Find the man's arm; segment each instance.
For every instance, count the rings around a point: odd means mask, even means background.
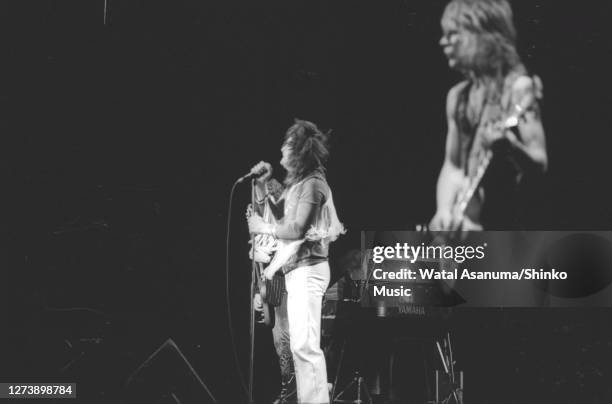
[[[523,75],[514,82],[512,90],[512,99],[513,105],[518,105],[526,111],[521,114],[517,127],[502,134],[489,133],[486,135],[492,137],[488,140],[492,145],[493,150],[508,154],[523,171],[529,172],[542,173],[546,171],[548,162],[544,129],[542,124],[537,100],[540,92],[539,85],[534,79]]]
[[[271,164],[260,160],[251,170],[251,172],[260,172],[264,173],[255,181],[255,203],[253,207],[253,212],[262,217],[267,203],[270,208],[270,210],[276,220],[280,220],[283,215],[284,205],[280,199],[283,191],[283,186],[276,180],[271,178],[273,170]]]
[[[267,196],[267,183],[271,178],[273,170],[271,164],[267,162],[261,161],[251,168],[250,173],[261,173],[261,175],[254,181],[255,187],[254,186],[255,192],[255,203],[258,205],[263,205]],[[255,209],[259,209],[256,206]],[[256,212],[260,214],[260,212]]]
[[[323,181],[315,178],[311,178],[303,183],[297,204],[295,217],[288,220],[286,217],[282,224],[275,225],[274,234],[279,238],[285,240],[299,240],[304,238],[307,232],[314,223],[315,215],[317,211],[317,206],[321,206],[325,195]]]
[[[280,200],[283,190],[283,186],[275,179],[271,178],[264,181],[256,181],[256,188],[255,186],[256,193],[255,197],[256,201],[254,209],[255,213],[261,216],[263,215],[265,204],[268,204],[271,212],[276,220],[282,219],[284,205]]]
[[[322,204],[325,194],[325,186],[323,181],[314,178],[308,180],[303,183],[302,188],[297,203],[295,216],[290,218],[284,217],[282,223],[277,224],[269,223],[265,223],[260,216],[251,216],[248,220],[250,233],[271,234],[280,239],[287,240],[299,240],[304,238],[306,233],[314,222],[315,216],[317,212],[317,206]]]
[[[446,230],[451,227],[452,215],[451,211],[457,195],[464,181],[465,176],[460,166],[460,150],[459,135],[455,119],[458,95],[465,85],[465,82],[452,88],[448,93],[446,109],[448,130],[447,135],[444,161],[438,178],[436,192],[437,211],[430,223],[431,230]]]
[[[513,87],[513,98],[518,103],[526,97],[532,100],[531,104],[527,106],[528,110],[523,116],[523,119],[519,120],[518,129],[520,136],[520,141],[513,144],[512,155],[520,166],[527,171],[545,172],[548,165],[548,158],[546,148],[545,134],[537,101],[537,94],[542,90],[536,88],[537,85],[531,77],[523,76],[516,81]]]

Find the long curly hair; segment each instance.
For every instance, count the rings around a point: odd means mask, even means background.
[[[330,132],[322,132],[314,123],[303,120],[295,119],[294,123],[287,131],[285,137],[285,144],[289,145],[291,150],[287,159],[288,173],[284,181],[286,185],[291,185],[296,183],[317,171],[324,175],[325,171],[325,164],[329,157],[329,136]]]
[[[462,28],[474,34],[476,41],[471,54],[467,55],[472,73],[478,77],[491,79],[497,87],[502,86],[504,78],[511,72],[515,71],[524,74],[526,70],[516,49],[517,34],[513,21],[513,13],[510,4],[507,0],[452,0],[446,7],[442,19],[442,24],[452,21]]]

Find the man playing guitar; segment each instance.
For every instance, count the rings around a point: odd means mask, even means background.
[[[287,131],[281,150],[282,155],[281,164],[287,173],[284,183],[286,187],[277,206],[281,215],[277,223],[268,223],[259,215],[253,214],[247,219],[251,234],[270,235],[279,240],[274,257],[264,272],[264,277],[271,280],[279,270],[284,273],[287,292],[287,309],[291,351],[293,355],[297,387],[298,403],[329,404],[329,399],[325,358],[320,346],[320,332],[322,299],[330,279],[330,270],[328,260],[329,245],[345,232],[344,226],[339,221],[333,201],[332,192],[325,175],[325,164],[329,156],[329,133],[324,133],[312,122],[297,120]],[[256,187],[256,199],[264,198],[266,191],[262,185]],[[261,163],[266,166],[264,180],[270,177],[271,167],[268,163]],[[258,172],[255,166],[251,172]]]
[[[257,311],[264,313],[264,321],[267,325],[272,326],[272,333],[275,350],[278,356],[281,378],[281,387],[278,395],[272,404],[289,404],[297,402],[296,385],[293,361],[290,345],[289,329],[287,311],[287,293],[283,276],[276,275],[273,280],[264,280],[263,264],[269,264],[275,252],[277,242],[271,235],[257,234],[254,238],[254,245],[250,251],[258,265],[258,286],[259,290],[254,297],[254,306]],[[261,174],[256,181],[256,189],[266,190],[260,193],[266,196],[255,197],[255,206],[249,206],[247,210],[247,218],[255,214],[264,218],[270,223],[275,221],[274,215],[275,201],[280,199],[284,188],[277,180],[270,178],[273,169],[269,163],[260,162],[252,168],[252,172]],[[275,305],[269,304],[271,299],[276,300]],[[268,290],[267,285],[279,290]],[[270,294],[268,299],[261,298],[266,294]],[[270,296],[280,294],[280,296]]]
[[[517,219],[518,187],[524,174],[543,173],[547,167],[546,142],[537,99],[541,98],[541,83],[538,77],[529,77],[516,50],[516,32],[513,24],[511,7],[506,0],[453,0],[447,5],[441,21],[443,34],[440,44],[451,68],[462,73],[466,79],[449,90],[446,107],[448,126],[445,157],[437,184],[437,210],[428,227],[433,231],[499,229],[510,229],[517,226]]]

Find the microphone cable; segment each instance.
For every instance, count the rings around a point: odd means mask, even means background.
[[[236,186],[241,182],[239,178],[233,185],[230,192],[229,198],[227,222],[226,235],[226,254],[225,259],[226,281],[226,307],[227,311],[228,325],[234,361],[239,377],[242,388],[249,398],[249,390],[247,387],[243,373],[241,369],[236,346],[231,312],[230,289],[230,283],[229,279],[230,275],[229,264],[230,234],[233,198]]]

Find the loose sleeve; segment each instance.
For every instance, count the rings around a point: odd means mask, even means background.
[[[325,200],[325,184],[321,179],[313,178],[304,182],[301,187],[298,197],[296,210],[294,218],[285,217],[284,223],[276,226],[276,236],[281,239],[288,240],[298,240],[304,238],[307,231],[314,223],[318,211]]]

